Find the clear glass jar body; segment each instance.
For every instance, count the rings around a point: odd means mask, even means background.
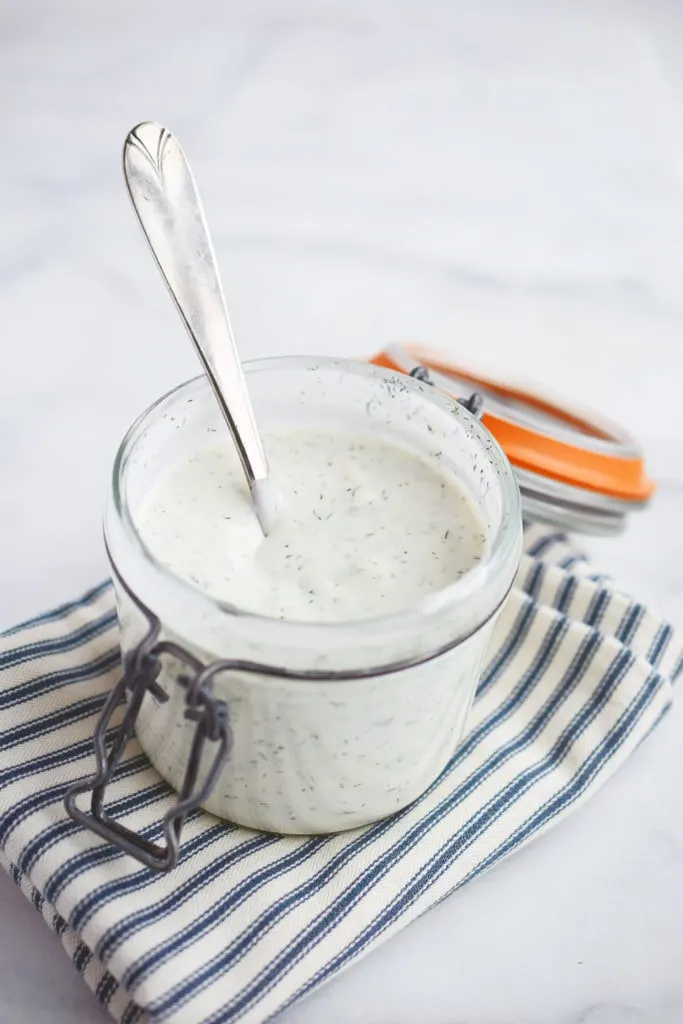
[[[282,833],[325,833],[356,827],[400,810],[423,792],[446,766],[463,734],[495,618],[513,582],[521,552],[521,520],[518,488],[508,461],[488,432],[456,403],[420,383],[365,364],[293,357],[247,364],[248,381],[258,420],[264,430],[317,427],[372,434],[421,456],[447,477],[456,476],[477,506],[487,538],[486,554],[475,568],[452,585],[400,614],[353,623],[299,623],[260,617],[214,600],[159,564],[141,541],[136,523],[142,501],[156,480],[184,456],[229,435],[204,378],[188,382],[156,403],[132,426],[117,456],[105,517],[105,536],[115,583],[124,654],[134,649],[148,626],[141,608],[149,609],[161,622],[161,635],[179,644],[206,664],[228,658],[258,663],[259,672],[225,671],[213,679],[213,695],[227,704],[234,743],[230,756],[204,806],[210,811],[244,826]],[[175,789],[180,789],[195,726],[184,717],[184,696],[174,681],[182,666],[166,659],[158,682],[168,698],[164,703],[146,694],[136,724],[137,737],[153,764]],[[272,673],[285,669],[287,679]]]

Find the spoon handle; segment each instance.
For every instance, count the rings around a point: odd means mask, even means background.
[[[195,346],[232,435],[251,488],[268,477],[268,465],[258,432],[231,326],[201,201],[186,157],[176,138],[165,127],[153,122],[144,122],[131,130],[124,145],[123,157],[124,175],[131,200],[156,262]]]

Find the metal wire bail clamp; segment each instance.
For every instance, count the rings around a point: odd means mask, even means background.
[[[185,818],[206,801],[229,755],[232,744],[227,705],[212,696],[211,687],[212,677],[226,666],[220,663],[206,666],[176,643],[159,639],[161,626],[157,617],[145,608],[149,629],[138,645],[126,654],[122,676],[105,701],[93,736],[97,769],[93,775],[71,786],[64,797],[66,810],[72,819],[156,872],[169,872],[178,862],[180,838]],[[157,844],[118,822],[105,811],[104,802],[106,787],[111,781],[134,727],[144,697],[148,692],[163,704],[169,697],[156,681],[161,669],[161,657],[165,653],[187,666],[188,671],[176,676],[173,682],[185,691],[185,718],[195,722],[195,731],[182,785],[177,801],[164,816],[162,823],[164,845]],[[207,742],[217,744],[217,749],[203,783],[197,785],[203,751]],[[122,720],[108,746],[107,733],[113,713],[127,695],[127,706]],[[91,793],[90,812],[82,811],[75,800],[83,793]]]

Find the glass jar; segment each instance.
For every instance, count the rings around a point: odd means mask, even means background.
[[[135,728],[142,747],[162,776],[181,794],[188,758],[198,760],[193,775],[200,780],[213,772],[200,801],[206,809],[243,826],[280,833],[326,833],[357,827],[398,811],[420,795],[444,769],[463,735],[495,618],[512,586],[521,554],[522,536],[519,491],[508,460],[487,430],[459,404],[425,384],[369,365],[347,361],[288,357],[251,362],[245,368],[257,419],[264,433],[287,428],[324,428],[371,434],[422,457],[445,477],[456,477],[478,508],[487,543],[481,561],[460,579],[403,612],[358,622],[329,623],[282,621],[253,614],[207,595],[157,561],[142,541],[137,524],[142,501],[159,478],[186,455],[222,438],[232,443],[205,377],[185,383],[158,401],[130,429],[116,457],[105,516],[105,536],[115,587],[124,659],[136,651],[154,622],[155,636],[167,642],[154,683],[141,697]],[[187,712],[187,663],[177,652],[186,652],[192,662],[218,669],[205,678],[214,702],[228,709],[232,746],[225,762],[216,766],[211,743],[192,755],[196,722]]]

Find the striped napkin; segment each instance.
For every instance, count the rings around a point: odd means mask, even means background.
[[[671,701],[671,684],[681,668],[682,643],[671,627],[598,575],[564,537],[530,528],[517,584],[498,623],[465,740],[439,779],[415,804],[387,821],[334,837],[281,838],[237,828],[198,811],[186,824],[179,867],[168,876],[157,876],[76,826],[64,813],[62,799],[68,783],[93,771],[92,735],[99,709],[120,671],[111,587],[102,585],[79,599],[0,636],[0,860],[60,938],[81,975],[117,1020],[215,1024],[263,1021],[308,993],[449,894],[560,819],[601,787],[659,720]],[[109,798],[114,816],[156,840],[172,794],[133,741]]]

